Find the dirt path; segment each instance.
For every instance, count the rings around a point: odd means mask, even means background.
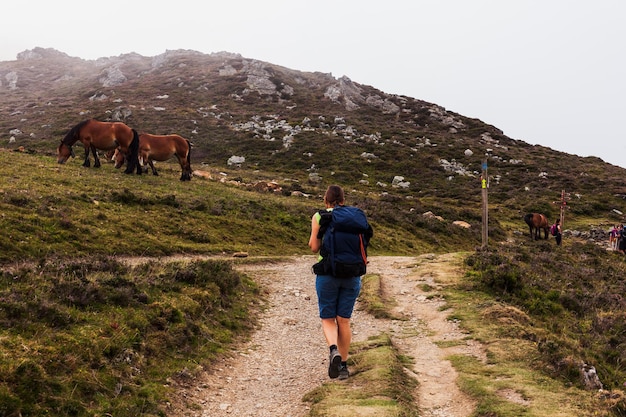
[[[258,329],[247,343],[231,356],[202,375],[194,386],[180,388],[180,397],[174,400],[168,415],[175,417],[253,416],[258,417],[303,417],[308,415],[308,405],[301,401],[304,394],[327,381],[327,352],[318,316],[313,275],[309,269],[314,262],[313,256],[293,257],[289,262],[272,264],[237,266],[256,279],[268,291],[270,307],[263,315]],[[353,341],[364,340],[383,331],[388,332],[402,353],[414,358],[414,365],[407,372],[412,372],[419,382],[416,394],[423,417],[465,417],[471,414],[474,405],[458,389],[455,383],[456,373],[445,357],[452,353],[482,356],[480,347],[466,342],[452,348],[439,348],[438,341],[462,340],[465,336],[454,323],[447,320],[450,311],[439,311],[443,301],[435,296],[437,289],[454,281],[459,274],[454,255],[424,255],[420,257],[371,257],[368,273],[381,274],[384,292],[397,302],[395,310],[408,320],[385,320],[375,319],[357,308],[353,317]],[[435,289],[425,293],[419,288],[425,283]]]

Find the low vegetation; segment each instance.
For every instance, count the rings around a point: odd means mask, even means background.
[[[413,392],[416,383],[404,370],[404,359],[393,346],[388,335],[382,334],[367,341],[353,344],[351,356],[349,360],[351,375],[349,384],[341,381],[335,381],[326,383],[306,395],[303,401],[312,402],[310,416],[315,417],[342,415],[340,416],[354,417],[366,415],[374,415],[382,417],[418,417],[419,415]]]
[[[251,305],[259,307],[260,299],[256,284],[236,273],[228,262],[211,260],[186,263],[151,263],[131,267],[109,257],[88,257],[81,260],[53,262],[46,261],[12,270],[4,270],[0,276],[0,346],[3,353],[0,362],[0,416],[79,416],[108,415],[133,417],[166,415],[165,404],[171,389],[168,381],[190,377],[244,333],[250,331],[254,322]]]
[[[575,415],[626,415],[626,401],[623,390],[626,380],[626,371],[623,366],[626,335],[624,328],[624,277],[626,273],[626,261],[623,256],[599,246],[582,242],[568,241],[563,248],[547,242],[531,246],[517,246],[503,245],[494,250],[478,252],[467,258],[468,274],[463,284],[449,295],[449,300],[473,336],[487,343],[491,360],[508,374],[506,386],[524,395],[532,397],[536,407],[546,407],[536,415],[569,415],[549,401],[548,392],[572,393],[567,403],[579,408]],[[503,406],[483,391],[489,384],[478,382],[481,378],[493,378],[493,373],[459,358],[455,365],[466,375],[466,387],[481,404],[479,408],[495,411]],[[531,394],[537,388],[530,382],[534,378],[554,387],[541,389],[541,395]],[[598,377],[595,385],[593,378],[585,378],[585,370],[594,367]],[[579,390],[597,391],[597,396],[575,394]],[[517,415],[498,412],[492,415]],[[479,392],[470,386],[481,387]],[[540,400],[542,396],[547,399],[545,403]]]

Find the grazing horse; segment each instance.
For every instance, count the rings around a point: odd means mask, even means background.
[[[528,224],[531,238],[537,240],[541,238],[541,229],[543,229],[545,234],[544,239],[548,239],[548,237],[550,226],[547,218],[544,214],[536,213],[529,213],[524,216],[524,221]]]
[[[144,133],[139,135],[139,160],[147,171],[146,162],[150,167],[154,176],[158,174],[153,161],[166,161],[175,156],[180,164],[182,172],[180,179],[182,181],[187,181],[191,180],[192,172],[190,161],[191,142],[188,140],[176,134],[166,135],[155,135]],[[125,163],[125,156],[118,149],[112,159],[115,161],[115,167],[119,168]]]
[[[129,162],[125,173],[132,173],[135,168],[137,169],[137,174],[141,174],[141,168],[138,162],[138,150],[139,140],[137,132],[121,122],[101,122],[93,119],[89,119],[81,122],[69,130],[57,149],[58,157],[58,163],[64,164],[70,156],[75,156],[72,147],[78,140],[84,145],[85,151],[85,157],[83,166],[90,167],[89,153],[92,152],[94,159],[94,167],[100,167],[100,161],[97,153],[97,149],[108,151],[118,148],[125,154]]]

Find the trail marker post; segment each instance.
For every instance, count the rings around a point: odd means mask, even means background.
[[[560,201],[556,201],[552,203],[561,205],[560,206],[560,222],[562,229],[564,226],[564,217],[565,211],[568,207],[567,206],[567,201],[570,197],[569,193],[566,193],[565,190],[562,190],[561,197]]]
[[[485,159],[482,164],[481,184],[482,200],[482,249],[486,249],[488,245],[488,195],[487,191],[489,186],[489,183],[487,171],[487,160]]]

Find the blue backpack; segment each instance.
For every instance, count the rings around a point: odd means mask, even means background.
[[[365,213],[360,208],[349,206],[336,206],[332,211],[320,210],[320,231],[317,238],[322,238],[322,246],[319,252],[323,259],[313,266],[313,272],[319,275],[331,275],[338,278],[350,278],[364,275],[366,271],[367,259],[367,248],[370,240],[373,235],[373,230],[367,220]]]

